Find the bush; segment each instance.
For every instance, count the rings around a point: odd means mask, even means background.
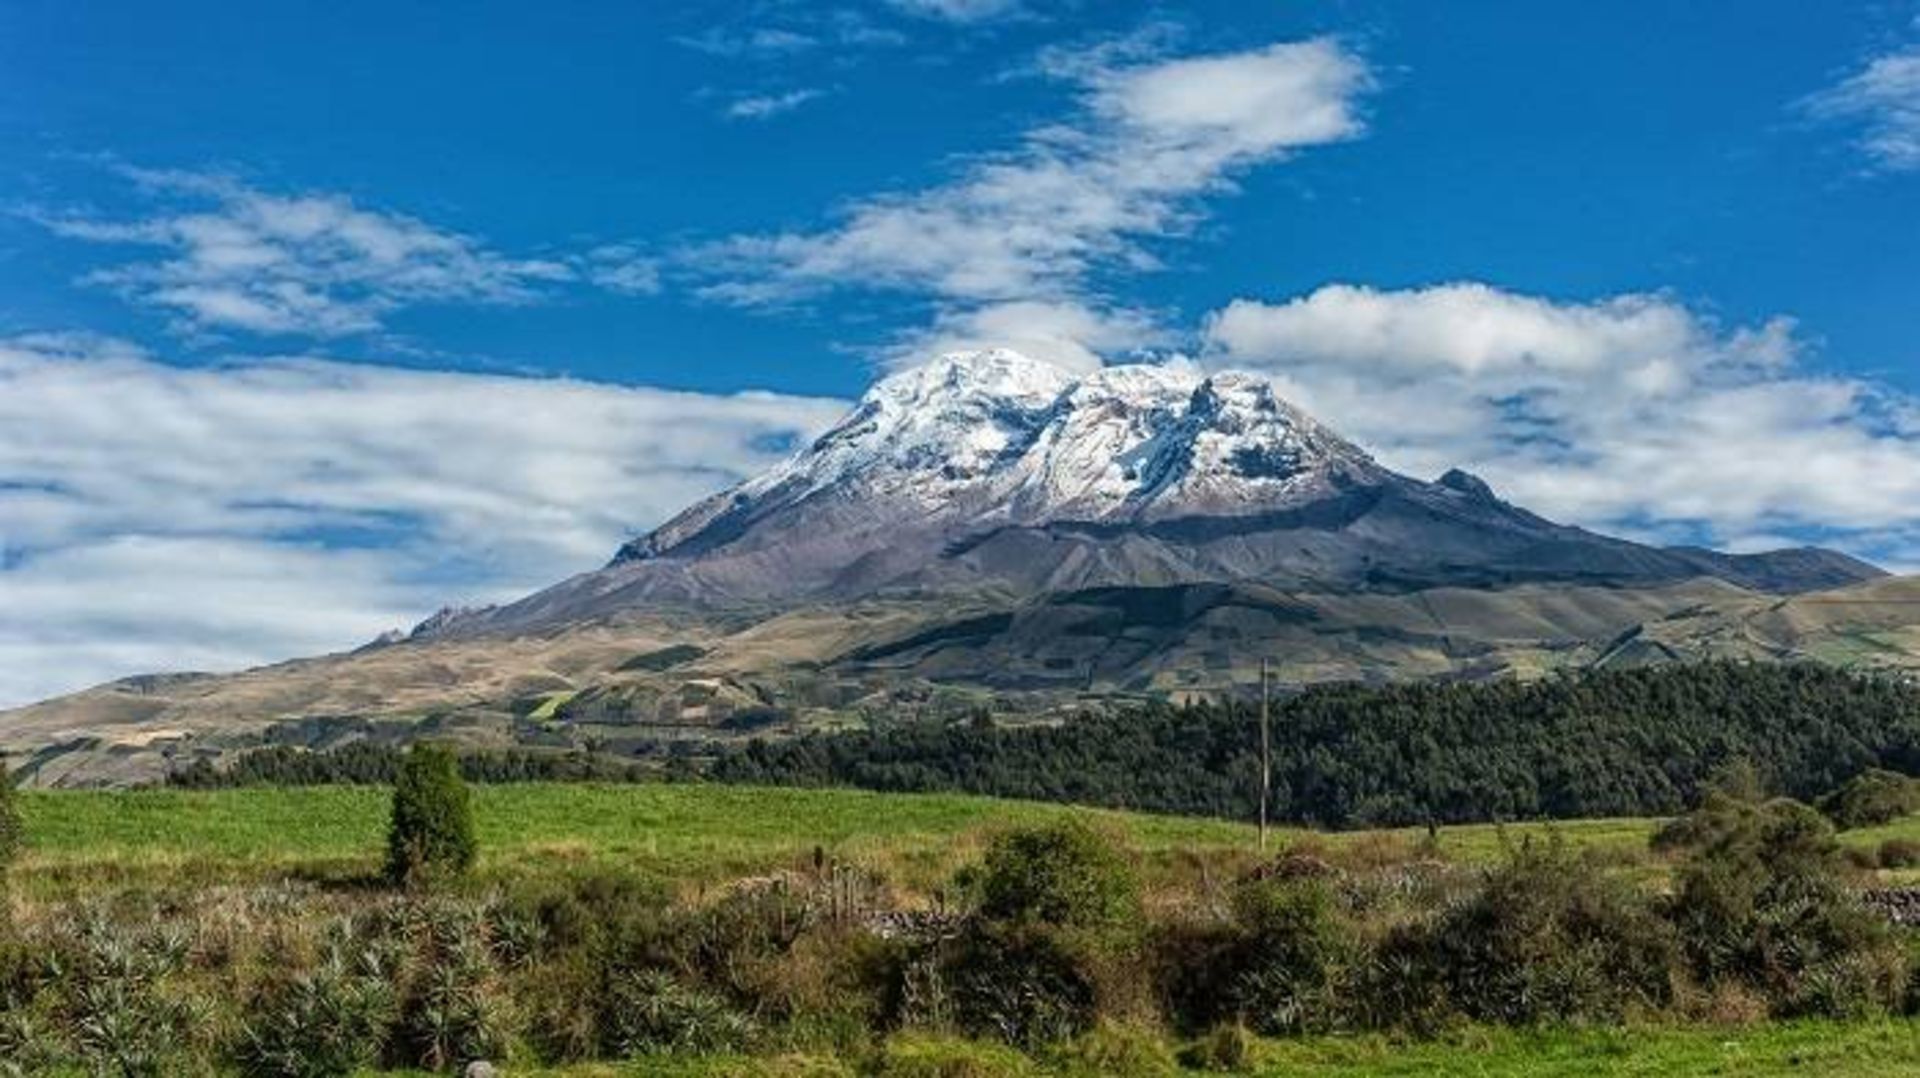
[[[1364,949],[1343,916],[1329,882],[1321,879],[1272,877],[1243,881],[1232,894],[1230,916],[1225,923],[1169,928],[1160,934],[1158,950],[1164,970],[1162,992],[1182,1029],[1203,1029],[1227,1022],[1264,1033],[1279,1034],[1328,1029],[1339,1023],[1349,978],[1365,957]]]
[[[1912,839],[1894,838],[1883,841],[1878,848],[1875,861],[1878,867],[1885,869],[1900,869],[1920,866],[1920,842]]]
[[[664,1052],[703,1053],[740,1050],[748,1045],[754,1031],[750,1021],[717,997],[685,988],[670,974],[655,969],[620,975],[611,982],[604,1005],[603,1046],[611,1056],[622,1057]]]
[[[1096,991],[1082,949],[1062,939],[1060,933],[1040,924],[980,925],[954,943],[941,970],[950,999],[953,1017],[964,1031],[1032,1049],[1073,1038],[1092,1027],[1096,1013]]]
[[[1072,1038],[1090,1029],[1103,1000],[1111,1005],[1125,990],[1123,968],[1132,967],[1136,983],[1139,964],[1125,959],[1138,927],[1141,898],[1132,869],[1113,843],[1078,819],[1003,833],[992,842],[979,868],[963,870],[957,884],[977,897],[977,910],[958,937],[934,948],[930,962],[908,965],[901,992],[909,1009],[956,1022],[963,1030],[1032,1048]]]
[[[1054,825],[1013,831],[998,836],[990,846],[978,875],[979,913],[987,919],[1002,922],[1031,922],[1066,928],[1110,928],[1132,924],[1139,912],[1139,889],[1130,866],[1111,842],[1080,820],[1072,819]]]
[[[1835,990],[1836,970],[1884,969],[1864,984],[1865,998],[1882,1007],[1894,1005],[1898,994],[1890,985],[1905,962],[1887,924],[1863,909],[1845,880],[1850,867],[1827,819],[1810,807],[1792,800],[1742,801],[1726,799],[1716,806],[1706,838],[1680,867],[1670,909],[1695,977],[1711,988],[1731,981],[1761,994],[1777,1014],[1859,1013],[1864,1001]]]
[[[445,746],[422,742],[414,744],[402,760],[394,790],[386,866],[388,879],[398,885],[416,885],[466,872],[476,859],[477,847],[467,787],[459,772],[457,757]]]
[[[1818,807],[1841,831],[1880,825],[1911,814],[1920,809],[1920,785],[1904,775],[1881,769],[1868,769],[1819,800]]]
[[[294,975],[256,1000],[246,1021],[240,1057],[246,1071],[252,1074],[307,1078],[348,1074],[378,1064],[396,1006],[386,972],[374,961],[355,971],[337,955],[313,971]]]
[[[1567,853],[1558,841],[1525,844],[1510,852],[1506,863],[1488,873],[1479,889],[1431,917],[1402,926],[1383,945],[1366,998],[1379,1009],[1372,1021],[1426,1026],[1453,1012],[1476,1020],[1518,1024],[1546,1022],[1616,1022],[1638,1010],[1660,1008],[1672,1000],[1679,950],[1672,929],[1636,889]]]
[[[442,1071],[474,1060],[503,1058],[512,1042],[515,1022],[511,998],[507,995],[485,941],[472,935],[450,941],[433,941],[423,969],[416,971],[400,1006],[399,1029],[403,1049],[399,1062]]]

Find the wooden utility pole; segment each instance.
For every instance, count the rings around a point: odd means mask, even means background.
[[[1268,659],[1262,657],[1260,674],[1260,756],[1259,823],[1259,848],[1264,854],[1268,841],[1268,821],[1271,759],[1270,746],[1268,676]]]

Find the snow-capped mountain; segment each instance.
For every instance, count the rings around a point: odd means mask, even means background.
[[[696,505],[622,551],[617,561],[695,553],[736,537],[743,527],[823,497],[852,502],[919,520],[952,519],[971,527],[1058,521],[1142,521],[1205,513],[1256,512],[1324,497],[1346,486],[1376,481],[1385,473],[1363,452],[1276,396],[1266,381],[1242,374],[1205,375],[1188,365],[1117,365],[1080,378],[1008,350],[951,354],[877,383],[842,422],[780,467]]]
[[[1113,366],[1079,377],[1005,349],[947,355],[878,382],[842,422],[775,469],[705,500],[621,549],[611,564],[501,609],[450,618],[428,634],[523,630],[607,615],[645,603],[756,604],[962,590],[1025,596],[1080,588],[1248,580],[1311,589],[1405,589],[1441,585],[1496,586],[1524,581],[1645,584],[1707,575],[1780,592],[1832,586],[1878,574],[1872,567],[1830,552],[1801,550],[1742,557],[1697,550],[1651,548],[1559,525],[1501,501],[1480,479],[1456,470],[1431,484],[1395,473],[1277,395],[1265,379],[1178,364]]]

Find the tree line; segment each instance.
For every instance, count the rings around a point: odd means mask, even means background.
[[[1561,674],[1540,680],[1317,687],[1275,703],[1271,725],[1275,817],[1330,827],[1672,814],[1690,805],[1715,769],[1735,759],[1750,761],[1770,790],[1805,799],[1829,791],[1868,768],[1920,771],[1920,689],[1892,677],[1858,675],[1819,665],[1718,662]],[[952,791],[1251,820],[1258,809],[1258,704],[1245,701],[1092,714],[1056,725],[1005,727],[986,722],[916,725],[752,743],[720,751],[707,773],[719,782],[810,786],[843,785],[886,791]]]
[[[1920,774],[1920,688],[1896,678],[1855,674],[1819,665],[1719,662],[1566,673],[1532,681],[1323,686],[1274,701],[1271,726],[1274,819],[1332,827],[1387,826],[1677,813],[1695,801],[1704,781],[1727,761],[1747,760],[1770,790],[1810,800],[1873,768]],[[463,753],[457,763],[466,780],[480,782],[698,779],[739,784],[855,787],[894,792],[958,792],[1251,820],[1258,810],[1259,705],[1243,702],[1101,708],[1060,723],[1009,725],[986,719],[889,723],[869,730],[711,744],[706,760],[681,755],[659,765],[582,751],[490,750]],[[276,746],[184,766],[168,780],[184,787],[393,783],[403,752],[395,746],[362,741],[323,752]]]
[[[286,746],[270,746],[244,751],[217,762],[204,756],[168,774],[167,784],[192,790],[251,786],[390,785],[395,782],[405,758],[405,749],[394,745],[362,741],[322,751]],[[466,781],[484,783],[594,781],[605,782],[637,781],[658,776],[658,771],[633,761],[586,753],[526,750],[465,751],[456,755],[459,772]]]

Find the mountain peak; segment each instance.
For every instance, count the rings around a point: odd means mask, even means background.
[[[1456,467],[1448,470],[1436,480],[1436,485],[1457,491],[1470,497],[1491,503],[1499,500],[1492,488],[1485,480],[1472,473]]]
[[[1072,379],[1063,369],[1005,348],[944,353],[926,363],[899,371],[874,384],[862,400],[918,401],[957,396],[985,396],[1009,398],[1053,398],[1065,389]]]
[[[1781,591],[1871,575],[1871,567],[1795,558],[1752,558],[1659,550],[1553,523],[1499,498],[1483,481],[1456,469],[1432,484],[1396,474],[1283,398],[1269,380],[1252,373],[1207,372],[1188,362],[1109,366],[1080,376],[1005,349],[945,354],[877,382],[839,423],[780,465],[699,503],[621,550],[612,564],[492,612],[453,618],[440,632],[522,631],[659,604],[761,604],[892,595],[963,594],[1028,597],[1089,588],[1255,581],[1267,586],[1339,591],[1504,586],[1533,581],[1645,585],[1705,576]]]
[[[779,467],[697,505],[620,552],[617,562],[701,552],[748,539],[755,523],[805,503],[842,502],[845,527],[879,527],[944,517],[970,528],[992,525],[1166,519],[1189,515],[1252,514],[1307,500],[1384,473],[1362,452],[1277,396],[1267,380],[1249,374],[1205,372],[1186,362],[1110,366],[1080,377],[1006,348],[947,354],[879,381],[841,422]]]

